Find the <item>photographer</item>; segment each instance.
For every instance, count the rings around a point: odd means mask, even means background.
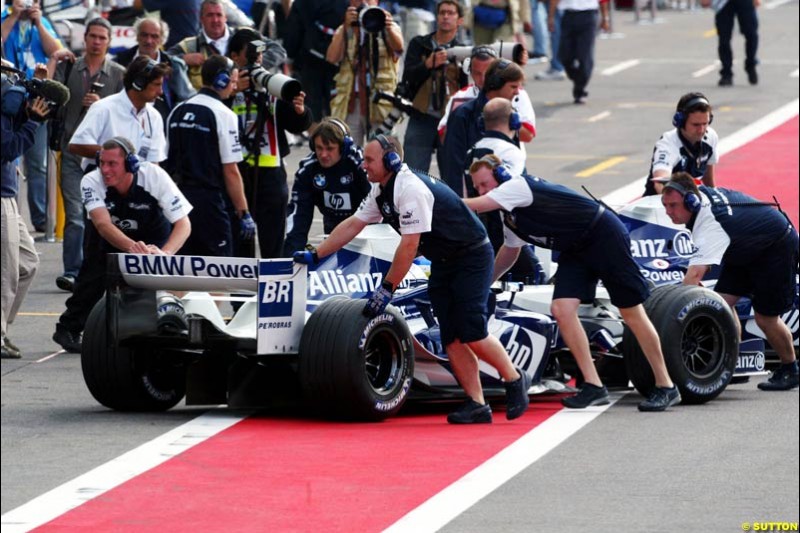
[[[43,16],[38,0],[14,0],[13,5],[4,9],[2,13],[2,35],[4,46],[4,57],[9,58],[15,67],[24,72],[28,78],[32,78],[37,65],[47,63],[49,57],[61,47],[55,31],[50,22]],[[33,226],[38,231],[44,231],[47,219],[46,211],[47,197],[46,184],[47,162],[47,128],[38,128],[34,145],[24,154],[25,170],[28,187],[28,205]]]
[[[314,130],[310,138],[312,153],[302,160],[294,181],[287,225],[287,234],[284,246],[284,257],[290,257],[294,251],[301,249],[306,245],[316,206],[322,214],[324,233],[329,234],[342,221],[354,213],[371,189],[363,166],[363,153],[360,147],[356,145],[345,124],[337,119],[329,117],[322,120]]]
[[[0,326],[2,330],[2,358],[21,358],[20,350],[7,339],[7,325],[12,323],[22,303],[39,265],[39,259],[26,224],[21,218],[16,199],[19,187],[16,159],[33,146],[39,129],[49,113],[49,106],[42,97],[29,101],[10,78],[2,74],[2,105],[0,141],[1,171],[0,193],[2,210],[2,222],[0,226],[0,247],[2,251],[2,277],[0,281],[0,291],[2,302],[0,314]]]
[[[383,101],[374,104],[371,99],[376,91],[393,91],[398,83],[397,69],[399,58],[403,51],[403,42],[401,30],[389,13],[377,7],[377,0],[368,0],[365,4],[360,0],[351,0],[343,24],[337,28],[326,54],[327,62],[339,65],[339,71],[335,77],[336,93],[331,102],[331,116],[347,123],[356,142],[361,145],[376,126],[380,125],[393,109],[391,103]]]
[[[441,148],[438,138],[438,123],[444,112],[449,99],[466,81],[459,67],[455,64],[448,61],[447,48],[464,44],[457,40],[457,32],[463,21],[463,7],[455,0],[440,0],[436,6],[437,31],[427,35],[415,37],[410,41],[406,55],[402,82],[398,89],[399,95],[413,100],[414,108],[421,112],[411,115],[406,133],[403,147],[409,167],[426,172],[429,170],[433,150]]]
[[[273,258],[282,256],[285,233],[288,192],[287,175],[282,161],[290,152],[285,132],[298,134],[311,127],[312,113],[304,106],[305,96],[297,81],[279,74],[271,75],[261,65],[264,44],[259,33],[249,28],[244,28],[237,31],[231,38],[229,45],[230,57],[239,69],[239,91],[234,96],[232,108],[239,119],[239,128],[244,160],[240,165],[246,193],[258,230],[258,241],[262,258]],[[235,250],[234,255],[252,255],[251,251]]]

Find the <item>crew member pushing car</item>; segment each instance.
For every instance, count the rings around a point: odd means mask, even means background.
[[[733,315],[737,316],[735,305],[742,296],[751,296],[756,323],[780,358],[781,365],[768,380],[757,385],[762,390],[787,390],[798,387],[798,367],[793,344],[792,333],[779,316],[792,309],[798,269],[798,233],[784,213],[774,209],[775,204],[761,202],[740,192],[722,188],[698,187],[690,174],[679,171],[664,183],[662,202],[673,223],[686,225],[698,250],[691,258],[683,284],[698,285],[712,265],[721,265],[721,272],[714,288],[733,309]]]
[[[81,181],[82,200],[92,224],[88,225],[84,245],[85,253],[72,296],[66,302],[67,309],[59,318],[53,340],[67,351],[81,353],[81,335],[90,312],[105,292],[106,255],[110,253],[173,254],[183,245],[192,230],[187,214],[193,209],[168,174],[157,165],[138,160],[133,143],[123,137],[113,137],[104,143],[96,159],[98,168],[85,175]]]
[[[614,214],[595,201],[580,195],[563,186],[525,175],[513,176],[496,155],[487,155],[470,166],[473,183],[480,197],[464,200],[468,206],[479,213],[502,210],[504,214],[505,240],[495,259],[494,278],[498,278],[514,264],[522,247],[527,243],[560,251],[551,311],[559,326],[561,335],[574,357],[586,381],[577,394],[561,401],[568,408],[581,408],[609,403],[608,391],[602,383],[592,360],[587,337],[577,313],[581,301],[591,301],[594,297],[598,280],[602,280],[614,305],[618,307],[624,320],[636,337],[654,373],[656,385],[648,399],[638,405],[641,411],[662,411],[680,402],[681,396],[669,377],[656,330],[648,318],[642,304],[649,295],[649,288],[631,254],[629,235],[622,223]]]
[[[401,234],[401,240],[381,287],[372,294],[364,310],[367,316],[379,316],[392,299],[393,293],[405,276],[418,252],[424,255],[432,262],[428,291],[434,313],[439,319],[441,338],[456,376],[469,397],[462,407],[448,415],[448,422],[463,424],[492,422],[492,411],[484,399],[479,376],[478,358],[494,366],[505,381],[508,420],[522,415],[528,407],[530,380],[525,372],[517,370],[500,342],[487,332],[487,302],[492,275],[491,268],[493,253],[485,230],[478,219],[446,184],[428,176],[411,171],[402,160],[402,148],[395,138],[379,135],[365,147],[364,168],[372,185],[371,192],[354,214],[338,225],[316,251],[299,251],[294,254],[295,261],[310,264],[339,250],[370,223],[387,222]]]

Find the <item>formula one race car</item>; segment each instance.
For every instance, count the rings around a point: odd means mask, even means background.
[[[322,416],[376,421],[396,414],[407,399],[444,400],[464,398],[440,341],[438,325],[427,296],[427,278],[422,267],[414,265],[385,313],[371,320],[363,317],[364,297],[380,286],[400,237],[386,225],[367,227],[356,240],[309,271],[289,260],[274,260],[121,254],[110,256],[108,293],[90,314],[83,341],[82,368],[90,392],[102,405],[119,410],[165,410],[186,398],[187,404],[227,404],[231,406],[266,406],[302,400]],[[763,373],[765,346],[747,319],[742,321],[750,337],[748,351],[740,355],[735,319],[725,301],[707,288],[677,286],[692,246],[687,234],[659,218],[659,211],[650,199],[643,199],[619,213],[632,232],[632,250],[649,280],[671,283],[656,288],[645,306],[660,335],[668,368],[686,403],[703,403],[720,395],[735,374]],[[532,377],[531,393],[568,390],[561,366],[570,359],[549,311],[553,286],[506,284],[498,294],[489,328],[505,347],[516,366]],[[626,387],[629,380],[646,397],[655,383],[643,354],[601,286],[594,301],[581,306],[580,316],[601,372]],[[494,369],[481,363],[481,378],[487,399],[504,398],[504,385]],[[236,309],[231,319],[224,319],[220,307],[230,300]],[[790,317],[797,345],[797,309]],[[179,298],[163,291],[190,291]]]

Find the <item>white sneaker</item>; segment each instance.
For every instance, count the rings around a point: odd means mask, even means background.
[[[548,69],[550,70],[540,72],[535,75],[535,79],[540,80],[564,80],[566,77],[564,72],[558,70]]]

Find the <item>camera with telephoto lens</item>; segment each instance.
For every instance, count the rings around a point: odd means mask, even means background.
[[[302,91],[302,87],[299,81],[285,75],[276,73],[271,73],[260,64],[259,60],[260,56],[266,48],[266,43],[260,40],[253,40],[248,43],[246,47],[245,54],[247,65],[245,69],[250,79],[251,89],[256,92],[268,92],[275,97],[287,101],[291,101]]]
[[[31,101],[39,97],[44,99],[51,111],[51,116],[70,99],[69,89],[61,83],[51,80],[43,80],[36,78],[28,79],[22,71],[3,65],[2,70],[2,113],[8,116],[16,116]]]
[[[355,25],[357,25],[364,29],[367,33],[379,33],[386,27],[386,14],[379,6],[369,6],[365,4],[361,4],[357,9],[358,21]]]
[[[23,9],[27,11],[32,9],[34,4],[33,0],[24,0],[23,3]]]
[[[374,133],[387,135],[391,133],[394,128],[404,117],[407,113],[409,115],[419,113],[413,106],[412,102],[406,99],[396,92],[394,94],[383,91],[376,91],[372,99],[375,104],[381,101],[387,101],[391,103],[393,108],[389,113],[381,124],[375,127]]]

